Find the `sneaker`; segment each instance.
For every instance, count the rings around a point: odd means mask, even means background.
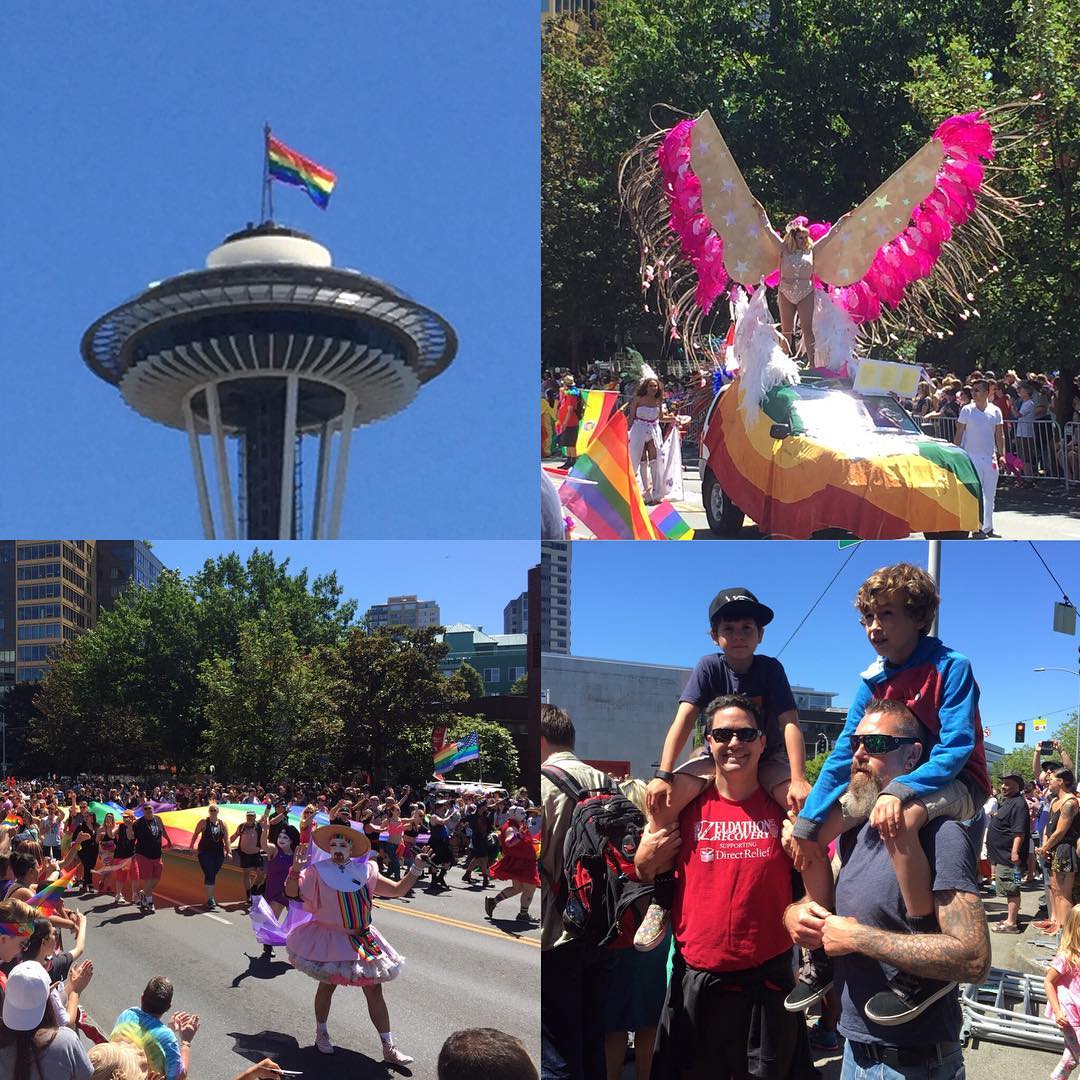
[[[275,955],[273,947],[268,944],[263,946],[262,958],[268,960],[273,959]]]
[[[518,922],[527,922],[531,923],[536,921],[529,911],[519,911],[516,918]]]
[[[978,539],[976,540],[986,539],[988,534],[981,529],[976,531],[971,534],[971,539]]]
[[[211,911],[216,910],[217,906],[216,900],[214,898],[210,898],[207,903],[207,908]]]
[[[145,911],[149,914],[155,914],[155,909],[154,902],[151,896],[147,901],[146,907]]]
[[[904,1024],[918,1016],[932,1004],[955,989],[957,985],[956,981],[944,982],[922,978],[903,972],[898,972],[889,982],[890,989],[874,995],[865,1005],[864,1012],[868,1019],[884,1026],[895,1026]]]
[[[383,1043],[382,1047],[384,1063],[385,1062],[401,1065],[408,1065],[414,1062],[414,1058],[401,1052],[394,1043]]]
[[[669,913],[659,905],[654,903],[649,905],[645,915],[635,934],[633,945],[636,950],[644,952],[653,950],[663,941],[667,931]]]
[[[484,900],[484,907],[487,919],[492,919],[497,902],[497,897],[486,897]]]
[[[327,1032],[317,1032],[315,1040],[315,1047],[320,1053],[327,1054],[331,1054],[335,1053],[335,1048]]]
[[[811,953],[800,971],[799,978],[794,988],[787,996],[784,1003],[786,1010],[794,1012],[804,1011],[821,1000],[833,986],[833,966],[831,960],[826,957],[818,958]]]

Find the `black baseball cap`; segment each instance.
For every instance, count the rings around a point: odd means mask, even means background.
[[[720,616],[731,617],[747,616],[753,618],[758,625],[763,627],[773,620],[774,614],[770,608],[760,603],[754,594],[744,587],[730,587],[719,592],[713,599],[709,607],[709,622],[711,628]]]
[[[1001,780],[1002,782],[1006,780],[1014,780],[1020,790],[1023,790],[1024,786],[1024,780],[1019,774],[1015,773],[1002,774]]]

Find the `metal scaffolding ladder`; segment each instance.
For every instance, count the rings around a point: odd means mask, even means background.
[[[961,1038],[966,1044],[974,1038],[1060,1053],[1064,1045],[1063,1036],[1053,1020],[1043,1016],[1046,999],[1042,977],[1005,969],[993,968],[983,984],[964,984],[961,997],[963,1020]]]

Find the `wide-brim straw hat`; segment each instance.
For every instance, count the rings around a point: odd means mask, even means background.
[[[333,838],[342,837],[349,839],[352,845],[352,858],[358,858],[368,853],[371,849],[370,841],[364,833],[348,826],[336,824],[328,824],[314,829],[311,836],[312,842],[323,851],[329,853],[329,843]]]
[[[94,1070],[89,1080],[147,1080],[149,1069],[148,1061],[145,1052],[142,1048],[127,1042],[108,1042],[92,1046],[87,1053]]]

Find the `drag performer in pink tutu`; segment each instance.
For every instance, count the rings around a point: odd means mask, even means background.
[[[420,856],[399,883],[379,874],[376,862],[370,860],[370,843],[363,832],[340,823],[313,829],[310,849],[300,846],[284,884],[284,895],[290,902],[283,919],[279,921],[261,896],[253,899],[252,921],[256,936],[264,945],[285,945],[292,965],[318,982],[315,998],[316,1048],[326,1055],[335,1052],[326,1027],[332,999],[338,986],[358,986],[364,991],[369,1015],[381,1039],[383,1061],[405,1065],[414,1061],[395,1046],[381,984],[398,976],[404,961],[371,924],[373,896],[396,897],[407,893],[428,864]]]

